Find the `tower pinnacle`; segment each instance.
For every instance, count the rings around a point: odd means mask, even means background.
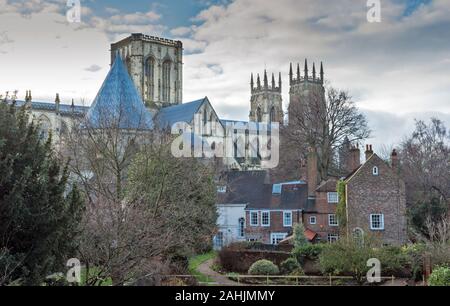
[[[324,80],[324,75],[323,62],[321,62],[320,73],[320,78],[323,84]]]
[[[264,70],[264,88],[268,88],[268,83],[267,72],[268,71]]]
[[[291,84],[293,79],[293,75],[292,62],[290,64],[290,69],[289,76],[290,84]]]
[[[309,76],[308,67],[307,59],[305,59],[305,69],[304,67],[305,73],[305,79],[308,79]]]

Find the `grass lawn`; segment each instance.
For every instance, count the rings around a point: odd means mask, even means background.
[[[203,274],[198,271],[198,267],[203,263],[208,260],[215,258],[217,254],[215,251],[210,252],[192,257],[189,260],[189,264],[188,268],[191,275],[195,276],[198,282],[210,282],[211,280],[209,277]]]
[[[84,266],[81,271],[81,286],[85,286],[86,284],[86,269]],[[104,280],[101,282],[101,286],[112,286],[112,279],[108,277],[108,278]],[[91,267],[89,273],[90,277],[95,277],[98,273],[98,269],[95,267]]]

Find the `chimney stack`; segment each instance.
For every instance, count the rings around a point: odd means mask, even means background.
[[[360,165],[360,150],[358,146],[352,146],[350,150],[348,158],[349,158],[348,163],[348,167],[349,173],[353,171],[359,167]]]
[[[315,148],[309,148],[309,150],[307,158],[307,173],[308,193],[308,197],[315,197],[315,191],[317,187],[318,183],[318,162],[317,153]]]
[[[366,162],[373,154],[374,153],[372,149],[372,145],[366,145],[365,158]]]
[[[393,149],[392,153],[391,154],[391,167],[395,170],[397,170],[399,166],[399,163],[398,154],[396,150],[397,149]]]
[[[308,181],[307,180],[308,176],[307,171],[307,160],[303,158],[301,158],[299,162],[299,176],[300,180]]]

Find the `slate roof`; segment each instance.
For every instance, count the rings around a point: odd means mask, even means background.
[[[158,114],[155,115],[154,120],[158,122],[159,127],[163,128],[172,127],[174,123],[180,122],[184,122],[190,124],[193,120],[195,115],[203,104],[208,101],[207,97],[201,99],[177,105],[166,107],[161,109]]]
[[[91,106],[87,115],[88,121],[91,127],[96,128],[118,127],[121,129],[151,129],[153,125],[151,113],[146,108],[139,94],[130,77],[120,56],[116,56],[113,64],[105,80]]]
[[[89,109],[89,107],[77,105],[74,105],[73,110],[71,105],[65,104],[60,104],[59,107],[59,111],[61,115],[73,115],[71,114],[79,115],[83,115],[87,113]],[[47,102],[40,102],[36,101],[36,102],[32,101],[31,104],[31,108],[35,110],[51,111],[54,112],[56,111],[56,105],[55,103]],[[22,100],[16,100],[16,105],[19,107],[23,106],[27,103],[26,102]]]
[[[274,193],[274,184],[271,184],[269,176],[266,171],[237,171],[226,173],[227,192],[222,194],[219,193],[218,198],[219,204],[247,204],[247,209],[263,209],[274,210],[279,209],[304,210],[309,209],[307,185],[301,181],[296,182],[278,183],[281,184],[281,193]]]

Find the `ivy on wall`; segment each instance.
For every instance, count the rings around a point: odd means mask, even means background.
[[[337,190],[339,201],[339,202],[336,209],[336,213],[339,223],[342,228],[346,227],[347,220],[346,207],[346,196],[345,192],[346,188],[346,182],[342,180],[339,180],[337,184]]]

